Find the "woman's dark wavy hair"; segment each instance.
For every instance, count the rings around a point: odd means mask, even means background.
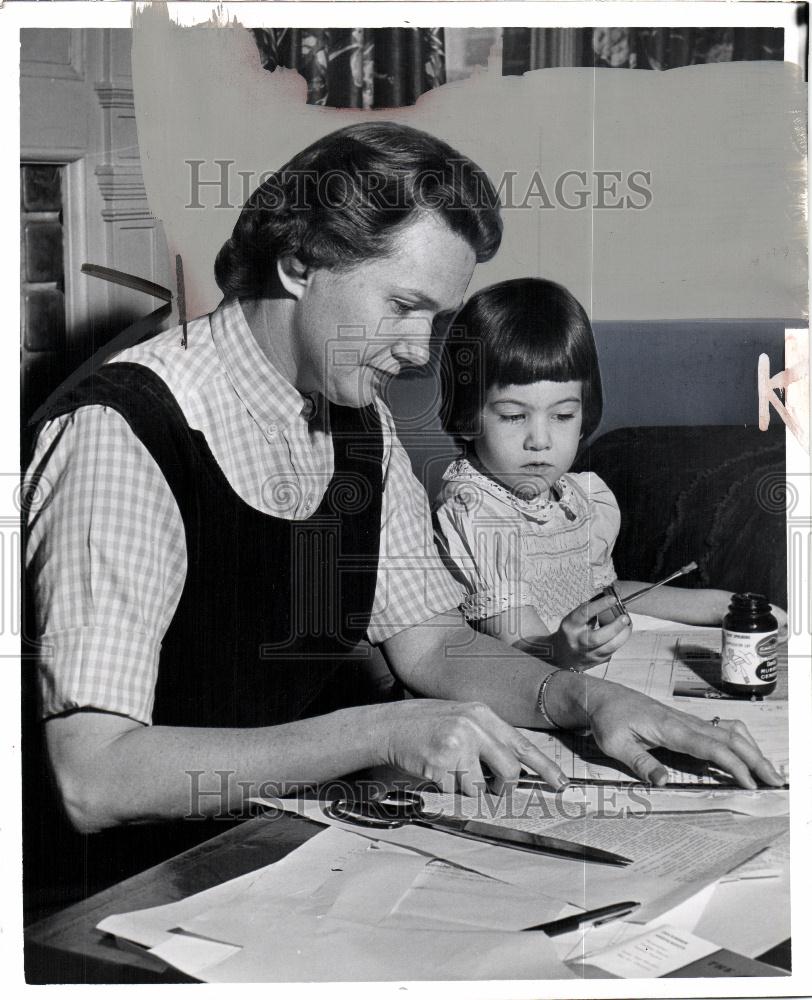
[[[484,171],[450,146],[425,132],[391,122],[357,123],[323,137],[299,153],[255,190],[244,206],[229,240],[222,246],[215,263],[215,278],[224,295],[246,298],[261,296],[275,281],[275,263],[278,258],[292,253],[308,266],[342,268],[391,253],[393,237],[418,213],[437,212],[451,229],[467,241],[479,261],[489,260],[499,248],[502,230],[497,193]]]
[[[441,416],[444,429],[467,451],[467,443],[461,435],[479,436],[481,413],[488,391],[494,386],[525,385],[540,381],[581,381],[583,385],[582,410],[582,437],[585,442],[600,423],[603,401],[598,359],[590,322],[582,306],[566,288],[551,281],[533,278],[523,278],[502,282],[484,289],[472,296],[454,319],[442,349],[441,364],[442,403]]]

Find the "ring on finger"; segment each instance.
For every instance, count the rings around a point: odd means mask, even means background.
[[[721,722],[721,718],[719,716],[715,716],[710,722],[711,726],[715,728],[720,726]]]

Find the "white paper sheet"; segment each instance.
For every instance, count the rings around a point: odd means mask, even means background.
[[[241,946],[240,950],[202,967],[197,953],[173,942],[155,953],[208,982],[436,979],[570,978],[546,936],[538,933],[516,934],[517,928],[555,918],[561,911],[561,902],[497,883],[473,873],[460,873],[445,865],[437,867],[429,857],[411,852],[361,848],[371,842],[352,834],[344,834],[362,847],[346,849],[315,891],[279,896],[270,878],[252,883],[244,893],[181,922],[183,934]],[[455,914],[465,916],[451,925]],[[470,919],[477,910],[481,919]]]
[[[366,854],[380,847],[339,829],[329,829],[308,840],[297,849],[276,862],[176,902],[128,913],[111,915],[99,922],[98,929],[149,948],[156,948],[166,941],[170,931],[201,913],[218,907],[227,908],[255,897],[259,899],[269,895],[279,898],[314,893],[328,878],[331,870],[345,863],[356,854]],[[411,852],[401,851],[394,845],[387,845],[385,849],[411,857]]]
[[[481,931],[468,928],[461,931],[407,927],[364,926],[327,916],[322,917],[280,909],[273,923],[262,926],[246,916],[239,932],[245,944],[238,954],[204,971],[206,982],[281,982],[445,980],[570,979],[575,975],[557,959],[549,938],[541,932]]]
[[[634,632],[624,646],[605,664],[589,671],[591,676],[599,676],[626,686],[660,700],[672,698],[675,678],[697,677],[690,665],[695,664],[700,673],[705,665],[710,665],[719,654],[721,643],[721,630],[692,628],[688,630],[673,628],[670,622],[665,630],[639,630]]]
[[[386,924],[405,923],[419,927],[443,922],[449,925],[516,931],[551,920],[563,915],[561,902],[550,897],[480,875],[480,874],[435,860],[428,863],[392,911]]]
[[[159,944],[150,950],[150,954],[171,966],[195,978],[203,978],[206,969],[240,953],[241,947],[226,944],[181,933],[170,933]]]
[[[758,858],[767,866],[780,865],[779,875],[768,878],[741,878],[734,881],[723,880],[714,887],[714,891],[692,929],[695,933],[731,950],[751,958],[755,958],[792,936],[790,916],[790,869],[788,855],[784,854],[789,842],[788,836]],[[799,938],[803,942],[803,931]]]
[[[719,950],[717,946],[690,933],[665,925],[649,931],[642,935],[590,957],[588,964],[619,978],[658,978]]]

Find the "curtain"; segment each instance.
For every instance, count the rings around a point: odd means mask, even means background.
[[[271,72],[278,66],[297,69],[308,83],[308,104],[344,108],[382,108],[412,105],[423,92],[445,83],[444,28],[334,28],[318,29],[283,28],[279,29],[252,29],[263,66]]]
[[[504,28],[503,74],[520,75],[526,71],[541,68],[578,66],[659,70],[698,64],[747,60],[784,60],[783,30],[771,28],[712,28],[662,27],[644,28],[601,27],[591,28]]]

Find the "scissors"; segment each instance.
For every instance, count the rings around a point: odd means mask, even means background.
[[[329,818],[368,828],[395,829],[412,824],[489,844],[579,861],[606,864],[622,868],[632,863],[631,859],[600,849],[558,838],[503,827],[471,819],[451,817],[426,811],[421,793],[405,790],[387,794],[383,799],[359,801],[344,799],[333,800],[321,806],[323,813]]]

